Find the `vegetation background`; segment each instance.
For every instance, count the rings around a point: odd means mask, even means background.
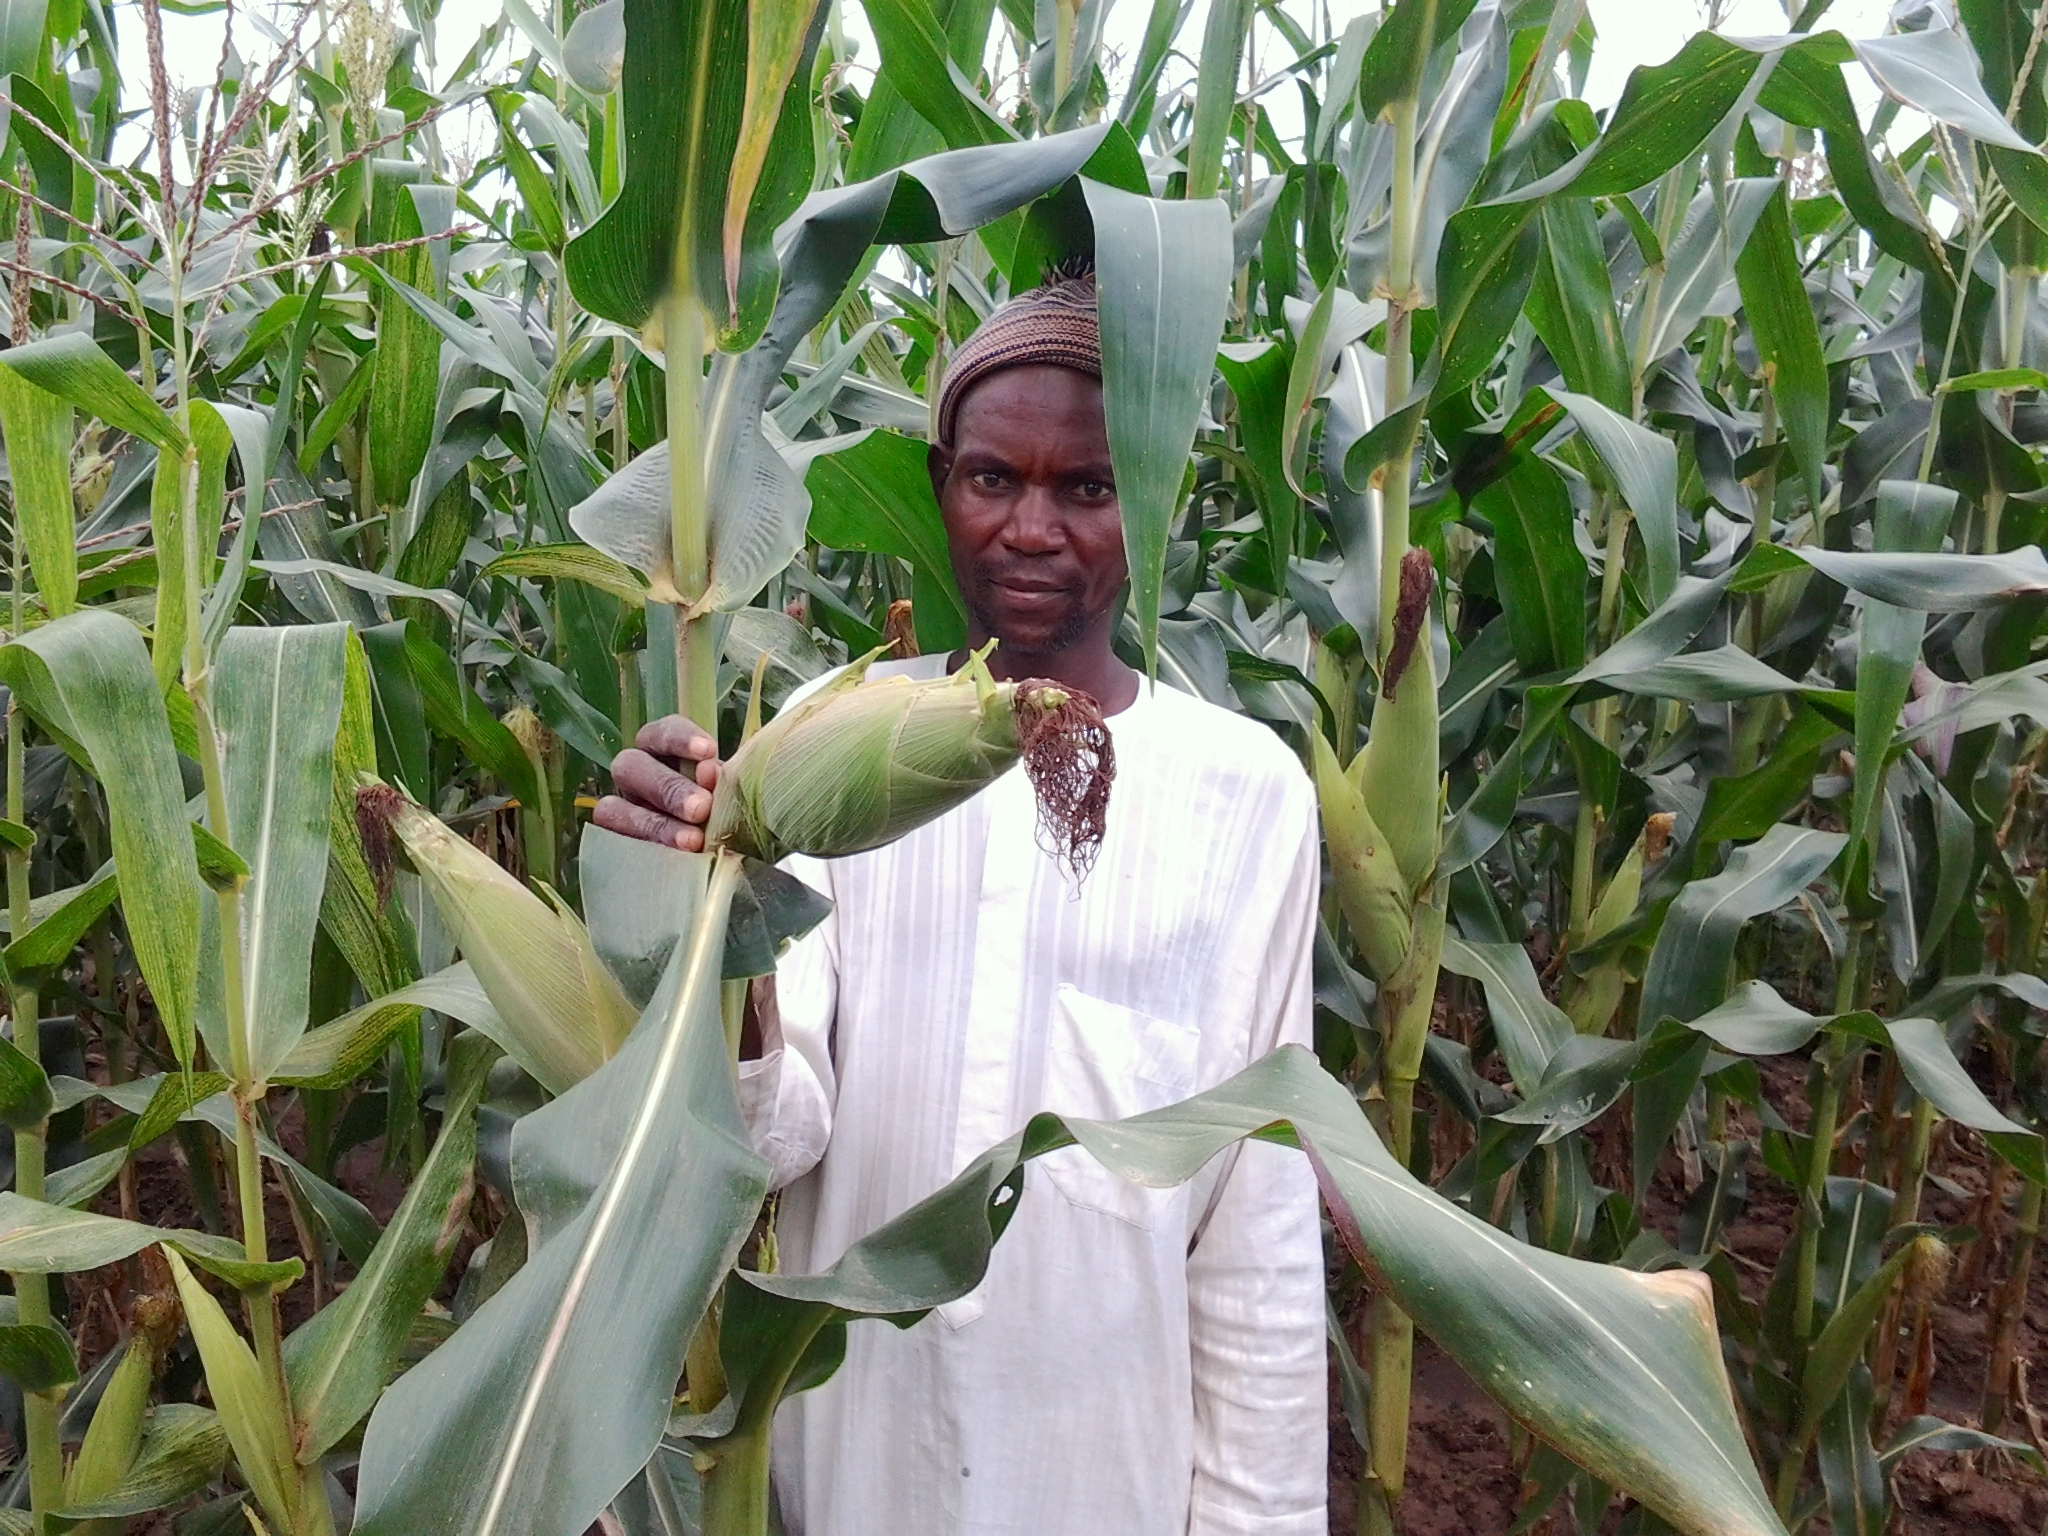
[[[2048,1517],[2039,1386],[2048,868],[2048,307],[2048,8],[2010,0],[1615,5],[1574,0],[1400,0],[1384,12],[1241,0],[789,0],[220,3],[0,0],[0,275],[10,300],[0,390],[6,469],[6,919],[0,1333],[0,1530],[758,1532],[769,1529],[765,1428],[782,1398],[828,1377],[848,1328],[914,1316],[973,1286],[1037,1155],[1075,1139],[1125,1174],[1171,1183],[1247,1133],[1314,1149],[1331,1218],[1332,1521],[1362,1531],[2036,1531]],[[901,832],[902,739],[876,703],[778,715],[795,686],[882,646],[951,649],[965,632],[922,462],[935,381],[988,309],[1070,254],[1098,262],[1110,428],[1134,574],[1118,643],[1161,680],[1269,722],[1317,778],[1327,849],[1314,1059],[1295,1051],[1115,1136],[1044,1116],[818,1278],[779,1274],[763,1172],[738,1135],[729,1054],[744,986],[820,914],[771,860]],[[664,855],[583,826],[617,746],[671,707],[719,724],[739,796],[810,774],[823,812],[802,826],[755,815],[703,856]],[[965,680],[902,703],[950,754],[935,811],[1009,762],[962,746],[1032,705]]]

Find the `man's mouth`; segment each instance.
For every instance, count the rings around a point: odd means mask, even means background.
[[[1065,584],[1028,577],[993,577],[989,583],[1009,596],[1027,599],[1041,599],[1066,593],[1070,590]]]

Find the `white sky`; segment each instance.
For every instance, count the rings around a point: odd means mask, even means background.
[[[1707,22],[1711,0],[1590,0],[1589,9],[1598,36],[1585,95],[1596,108],[1613,104],[1632,67],[1663,62]],[[175,84],[194,89],[210,83],[221,51],[223,15],[192,17],[164,13],[167,66]],[[436,27],[435,52],[441,74],[449,70],[467,51],[483,27],[500,15],[503,0],[443,0]],[[1782,34],[1787,25],[1781,0],[1718,0],[1722,30],[1731,36]],[[1104,29],[1107,53],[1127,60],[1136,53],[1149,8],[1148,0],[1115,0]],[[1836,0],[1822,23],[1856,36],[1873,36],[1885,31],[1890,8],[1885,0]],[[124,72],[134,93],[147,75],[141,15],[133,0],[115,0]],[[1270,71],[1289,62],[1289,50],[1270,24],[1256,29],[1260,69]],[[1180,34],[1179,48],[1190,57],[1198,51],[1208,0],[1194,0],[1194,8]],[[1375,9],[1377,0],[1328,0],[1331,24],[1338,31],[1353,17]],[[267,56],[267,46],[246,25],[237,25],[237,46],[253,59]],[[1281,87],[1265,99],[1286,114],[1297,110],[1294,91]],[[1851,71],[1853,91],[1867,112],[1875,95],[1858,71]],[[863,39],[868,32],[853,0],[845,22],[849,36]],[[872,65],[875,55],[872,43],[863,45],[856,63]],[[1292,0],[1290,12],[1305,16],[1314,0]],[[444,144],[461,134],[444,121]],[[291,15],[291,6],[265,6],[274,15]],[[549,0],[539,0],[532,9],[546,15]],[[515,35],[521,57],[526,45]]]

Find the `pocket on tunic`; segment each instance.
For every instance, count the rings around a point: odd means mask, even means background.
[[[1096,1119],[1117,1119],[1159,1108],[1190,1096],[1195,1090],[1200,1033],[1195,1026],[1162,1019],[1061,984],[1056,991],[1048,1040],[1044,1107],[1061,1114]],[[1072,1146],[1038,1159],[1048,1178],[1068,1202],[1149,1230],[1158,1226],[1180,1191],[1136,1185],[1104,1167],[1087,1150]]]

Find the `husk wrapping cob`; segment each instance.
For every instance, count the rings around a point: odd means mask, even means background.
[[[793,852],[830,858],[887,844],[966,801],[1022,759],[1038,800],[1040,843],[1077,876],[1085,873],[1102,841],[1114,761],[1111,740],[1096,704],[1083,693],[1045,681],[995,682],[977,655],[963,669],[943,679],[865,678],[872,657],[862,659],[821,691],[784,712],[748,740],[722,769],[707,829],[708,842],[773,862]]]
[[[369,862],[382,891],[388,891],[395,835],[452,931],[457,945],[504,1024],[513,1057],[551,1091],[562,1092],[610,1058],[630,1034],[638,1014],[599,959],[580,920],[558,899],[546,903],[431,813],[393,788],[374,782],[357,790],[357,822]]]

